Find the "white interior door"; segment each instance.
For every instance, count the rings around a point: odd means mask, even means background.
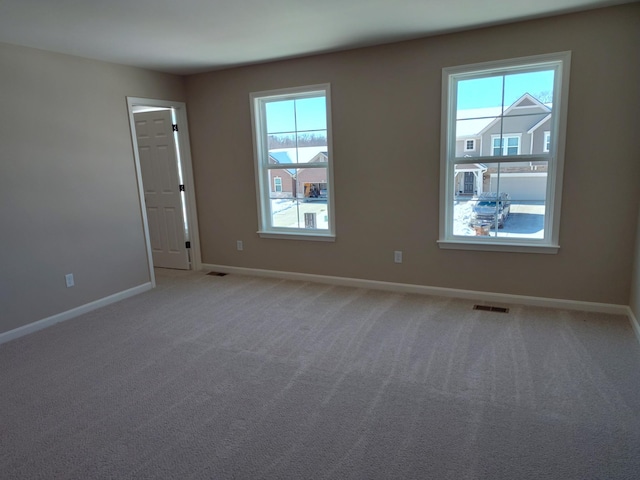
[[[181,269],[189,269],[189,257],[185,241],[185,228],[175,141],[174,137],[171,110],[161,110],[135,114],[135,127],[141,170],[152,254],[154,266],[159,267]]]

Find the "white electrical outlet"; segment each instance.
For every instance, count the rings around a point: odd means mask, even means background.
[[[74,277],[72,273],[65,275],[66,286],[67,288],[72,287],[75,285],[74,282]]]
[[[237,249],[238,251],[242,251],[243,249],[243,242],[242,240],[238,240],[237,243]]]
[[[402,263],[402,251],[394,251],[394,262],[397,263]]]

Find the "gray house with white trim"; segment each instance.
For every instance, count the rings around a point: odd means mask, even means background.
[[[485,191],[501,191],[509,193],[514,200],[531,201],[542,201],[546,198],[547,170],[547,162],[529,161],[500,164],[500,185],[498,186],[497,164],[486,162],[486,157],[491,156],[547,153],[550,148],[552,110],[550,106],[541,102],[530,94],[526,93],[505,110],[500,119],[501,107],[478,109],[460,112],[457,123],[456,157],[485,157],[485,163],[462,164],[456,165],[455,182],[455,191],[457,195],[476,195]]]

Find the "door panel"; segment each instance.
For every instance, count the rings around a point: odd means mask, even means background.
[[[152,251],[162,251],[162,248],[160,240],[161,236],[159,224],[158,213],[158,209],[154,207],[146,208],[147,213],[147,217],[150,237],[150,242]]]
[[[467,194],[473,194],[475,189],[475,176],[473,172],[464,172],[464,193]]]
[[[183,269],[189,269],[189,258],[185,243],[185,231],[176,152],[170,109],[134,114],[139,154],[153,261],[156,267]]]

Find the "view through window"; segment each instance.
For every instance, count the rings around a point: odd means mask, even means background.
[[[258,193],[260,201],[260,233],[333,236],[333,221],[331,187],[330,129],[328,119],[329,85],[318,86],[252,94],[252,111],[254,120]]]
[[[445,111],[447,127],[443,157],[445,175],[443,211],[444,219],[441,241],[461,238],[465,241],[551,244],[555,242],[552,233],[553,227],[554,203],[557,197],[554,187],[559,165],[559,152],[555,148],[560,129],[559,116],[562,88],[562,68],[568,60],[561,54],[530,61],[516,60],[495,64],[445,69],[443,73],[444,97],[447,107]],[[468,148],[471,140],[478,145],[474,151]]]

